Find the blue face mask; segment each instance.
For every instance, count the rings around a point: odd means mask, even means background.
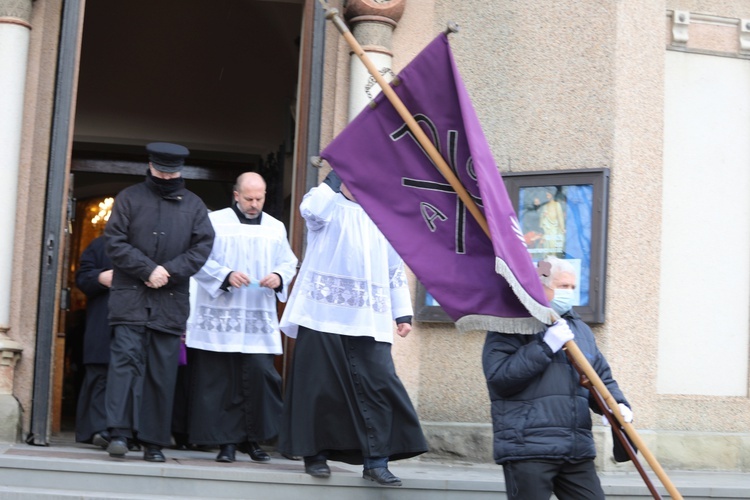
[[[572,308],[573,304],[575,291],[572,289],[554,289],[554,297],[551,302],[551,307],[560,315],[564,314]]]

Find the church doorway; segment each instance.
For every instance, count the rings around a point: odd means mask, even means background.
[[[35,400],[33,427],[45,412],[39,405],[46,404],[50,433],[73,431],[78,387],[82,373],[80,335],[85,308],[85,296],[75,288],[74,275],[82,250],[104,227],[95,217],[121,189],[142,180],[146,169],[145,143],[156,141],[176,142],[192,150],[183,172],[188,188],[202,197],[209,209],[225,208],[231,202],[233,182],[238,174],[250,170],[260,172],[269,184],[265,211],[285,222],[295,243],[295,252],[301,257],[301,227],[293,228],[293,209],[312,178],[306,158],[318,148],[314,123],[319,123],[319,101],[309,87],[321,84],[307,68],[310,63],[314,34],[324,23],[314,21],[314,0],[167,0],[156,2],[134,0],[112,4],[86,2],[80,44],[80,58],[69,181],[69,216],[60,282],[63,290],[50,366],[51,401]],[[286,360],[279,359],[278,368],[283,373]],[[35,434],[35,444],[44,444],[39,434]]]

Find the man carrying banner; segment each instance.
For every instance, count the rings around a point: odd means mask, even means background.
[[[559,500],[605,499],[594,465],[596,451],[591,429],[590,409],[602,413],[589,391],[581,385],[579,375],[571,366],[561,346],[574,338],[616,401],[625,422],[631,422],[633,415],[628,403],[612,376],[609,364],[597,347],[591,330],[572,309],[572,293],[576,285],[575,271],[569,263],[555,257],[547,257],[540,265],[545,292],[552,306],[562,319],[537,335],[523,335],[488,332],[483,354],[483,364],[489,390],[494,431],[494,460],[503,466],[508,499],[548,500],[554,492]]]
[[[341,193],[336,193],[325,183],[310,191],[303,199],[300,209],[308,227],[308,246],[298,278],[282,318],[280,328],[286,335],[297,339],[285,402],[279,449],[283,453],[304,457],[306,472],[315,477],[329,477],[328,459],[364,465],[363,478],[388,486],[400,486],[402,481],[388,470],[388,461],[413,457],[428,450],[416,413],[405,389],[396,373],[391,354],[394,319],[399,337],[406,337],[411,329],[412,305],[402,260],[361,208],[345,185],[341,184]]]

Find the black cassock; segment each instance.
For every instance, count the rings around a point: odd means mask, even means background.
[[[274,354],[248,354],[233,352],[217,352],[188,348],[188,362],[191,384],[189,423],[189,438],[191,443],[201,445],[239,444],[249,441],[254,442],[269,441],[277,437],[282,408],[281,387],[281,378],[274,366]]]
[[[371,337],[356,337],[319,332],[300,326],[295,346],[292,373],[287,389],[279,445],[279,451],[296,456],[312,456],[325,451],[329,459],[358,465],[363,463],[363,457],[387,457],[391,460],[405,459],[427,452],[427,446],[416,412],[402,383],[396,374],[392,358],[390,343],[376,341]]]

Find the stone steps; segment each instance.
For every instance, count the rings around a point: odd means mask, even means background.
[[[163,500],[186,499],[305,499],[347,500],[356,499],[463,500],[486,499],[501,500],[506,497],[501,467],[492,464],[440,463],[416,459],[394,462],[390,469],[403,479],[403,487],[382,487],[361,479],[361,467],[331,461],[332,475],[329,479],[315,479],[304,473],[302,462],[287,460],[272,452],[273,460],[267,464],[252,463],[246,455],[238,455],[238,461],[232,464],[219,464],[214,461],[215,452],[164,450],[168,462],[157,464],[143,462],[141,453],[132,453],[123,459],[113,459],[99,449],[84,445],[72,445],[43,447],[16,444],[0,446],[0,499],[21,500],[118,499]],[[750,498],[750,474],[680,473],[670,472],[669,476],[685,499],[729,499]],[[600,476],[608,499],[625,500],[640,500],[652,498],[639,475],[632,473],[612,473]],[[660,491],[665,492],[657,479],[654,483]]]

